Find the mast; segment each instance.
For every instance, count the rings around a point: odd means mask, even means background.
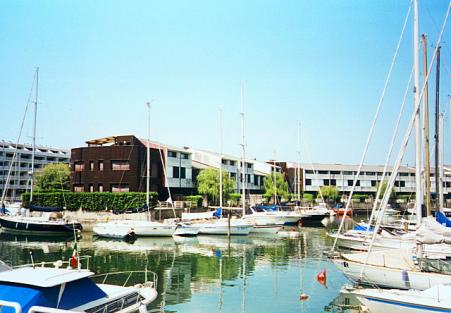
[[[298,191],[297,198],[299,202],[301,198],[300,177],[301,172],[300,168],[301,154],[301,123],[299,123],[298,128],[298,152],[297,150],[298,155],[297,173],[297,182],[296,180],[297,190]]]
[[[414,27],[413,36],[414,73],[414,106],[415,110],[418,107],[415,118],[415,158],[416,168],[415,172],[416,190],[416,211],[417,225],[420,225],[422,216],[422,201],[423,199],[421,183],[421,140],[420,117],[420,111],[419,107],[420,97],[419,74],[419,51],[418,16],[418,0],[413,0],[414,8],[414,12],[413,29]]]
[[[443,120],[444,116],[442,112],[440,115],[439,123],[440,143],[439,161],[440,173],[438,182],[439,188],[439,209],[442,213],[443,211],[444,202],[443,187],[443,182],[444,174],[443,167],[444,147],[443,143],[444,143],[443,139],[444,137],[443,124]],[[451,100],[450,103],[451,105]]]
[[[151,104],[152,103],[148,102],[146,103],[148,110],[148,125],[147,144],[146,163],[146,202],[148,213],[148,218],[150,221],[150,201],[149,197],[150,181],[150,114]]]
[[[441,179],[440,178],[440,170],[439,172],[440,164],[440,140],[439,140],[441,132],[440,129],[440,111],[439,98],[440,76],[440,45],[437,49],[436,78],[436,90],[435,113],[435,187],[436,199],[435,206],[435,210],[438,211],[442,208],[439,202],[440,186]]]
[[[33,195],[34,175],[35,151],[36,149],[36,131],[37,113],[38,93],[39,73],[39,67],[37,67],[36,70],[36,85],[35,94],[34,109],[33,130],[33,134],[32,141],[33,139],[32,155],[31,172],[31,176],[30,183],[31,181],[30,196],[30,204],[32,203],[33,199]]]
[[[431,191],[430,170],[430,155],[429,146],[430,148],[429,139],[429,117],[428,94],[428,83],[426,75],[428,71],[427,50],[427,36],[423,33],[422,38],[424,57],[424,84],[425,86],[423,98],[424,112],[424,118],[423,122],[425,143],[425,186],[426,192],[425,198],[426,210],[426,216],[431,216],[431,199],[430,195]]]
[[[219,170],[219,190],[220,196],[219,194],[220,202],[220,208],[222,208],[223,204],[223,193],[222,174],[223,176],[222,170],[223,150],[223,138],[222,111],[222,107],[219,107],[220,131],[220,151]]]
[[[246,215],[245,214],[246,206],[245,191],[246,193],[246,185],[245,164],[245,132],[244,115],[244,111],[243,90],[243,82],[241,82],[240,94],[241,108],[241,124],[242,140],[241,144],[242,150],[242,160],[241,164],[242,176],[242,216]]]
[[[274,204],[277,205],[277,193],[276,176],[276,153],[274,149],[274,156],[273,165],[274,181]]]

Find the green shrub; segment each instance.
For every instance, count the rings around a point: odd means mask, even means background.
[[[200,207],[202,205],[203,197],[202,195],[190,195],[185,197],[185,201],[187,201],[191,207]]]
[[[229,198],[231,205],[234,206],[238,205],[239,202],[241,198],[241,194],[237,193],[230,193],[228,198]]]
[[[122,192],[118,193],[106,192],[66,192],[37,192],[33,193],[33,204],[41,206],[62,207],[66,207],[67,210],[77,210],[81,208],[90,211],[101,211],[107,209],[124,210],[142,207],[146,202],[146,193],[140,192]],[[150,206],[155,208],[157,201],[157,192],[150,192]],[[30,194],[25,192],[22,196],[22,201],[25,207],[29,206],[29,202]]]
[[[353,202],[364,202],[369,196],[365,194],[353,194],[352,198]]]
[[[314,199],[315,198],[313,194],[308,193],[304,193],[303,196],[303,200],[309,203],[313,203]]]

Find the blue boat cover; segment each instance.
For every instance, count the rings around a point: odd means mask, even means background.
[[[367,231],[367,226],[362,225],[358,225],[354,227],[354,230],[365,231]],[[370,232],[374,231],[374,227],[372,225],[369,230]]]
[[[213,214],[213,216],[218,217],[216,218],[221,218],[222,216],[222,209],[220,206]]]
[[[436,213],[436,221],[441,224],[447,227],[451,227],[451,220],[447,217],[440,211]]]
[[[44,206],[30,205],[29,207],[30,211],[48,212],[59,212],[64,210],[64,208],[62,207],[56,207]]]
[[[58,306],[58,298],[61,286],[56,286],[48,288],[36,287],[26,285],[22,285],[10,283],[4,283],[0,284],[0,299],[8,301],[16,302],[20,304],[23,312],[27,312],[29,308],[36,305],[69,310],[101,298],[105,297],[106,295],[89,277],[70,282],[66,284],[66,285]],[[2,313],[13,313],[15,309],[2,308]]]
[[[256,209],[262,209],[268,211],[275,211],[277,210],[277,206],[275,205],[270,206],[258,205],[260,206],[255,206]]]

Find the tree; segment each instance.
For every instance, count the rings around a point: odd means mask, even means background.
[[[278,197],[286,197],[288,194],[288,184],[286,180],[284,175],[280,173],[271,173],[273,174],[268,174],[264,179],[264,183],[263,185],[265,194],[264,195],[265,199],[266,198],[274,197],[274,193],[276,192]],[[274,185],[274,181],[275,183],[275,188]]]
[[[387,181],[383,181],[382,184],[379,181],[376,185],[376,192],[381,188],[379,200],[380,202],[383,197],[386,191],[388,186],[388,182]],[[395,188],[392,188],[389,199],[392,200],[396,197],[396,192]]]
[[[218,204],[219,200],[219,196],[220,190],[219,181],[220,174],[218,169],[205,169],[200,171],[199,175],[197,177],[197,185],[198,193],[206,196],[211,199],[214,204]],[[230,194],[234,189],[234,183],[226,171],[223,171],[222,180],[223,196],[223,200],[227,200]]]
[[[320,186],[321,194],[322,194],[325,201],[333,202],[337,202],[340,200],[340,196],[338,191],[336,187],[334,186]]]
[[[68,164],[60,163],[49,163],[40,170],[35,173],[34,182],[37,191],[46,192],[51,191],[70,190],[70,169]]]

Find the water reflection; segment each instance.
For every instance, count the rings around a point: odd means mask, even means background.
[[[337,271],[333,264],[322,258],[322,252],[330,248],[332,241],[325,235],[329,228],[302,228],[300,237],[293,239],[282,239],[275,236],[232,237],[229,241],[226,237],[204,236],[189,238],[139,238],[134,242],[130,243],[122,241],[101,239],[85,233],[79,243],[82,255],[91,255],[91,269],[97,273],[132,270],[142,270],[147,267],[158,274],[158,291],[159,295],[152,308],[167,312],[325,312],[339,293],[340,287],[347,281],[341,273]],[[29,252],[33,253],[34,259],[40,261],[54,261],[58,259],[68,259],[72,253],[73,241],[53,241],[48,238],[22,237],[7,236],[1,235],[0,250],[0,259],[10,261],[13,265],[29,263],[30,259]],[[324,269],[328,271],[327,289],[316,281],[316,274]],[[300,293],[305,293],[309,295],[308,301],[299,301]]]

